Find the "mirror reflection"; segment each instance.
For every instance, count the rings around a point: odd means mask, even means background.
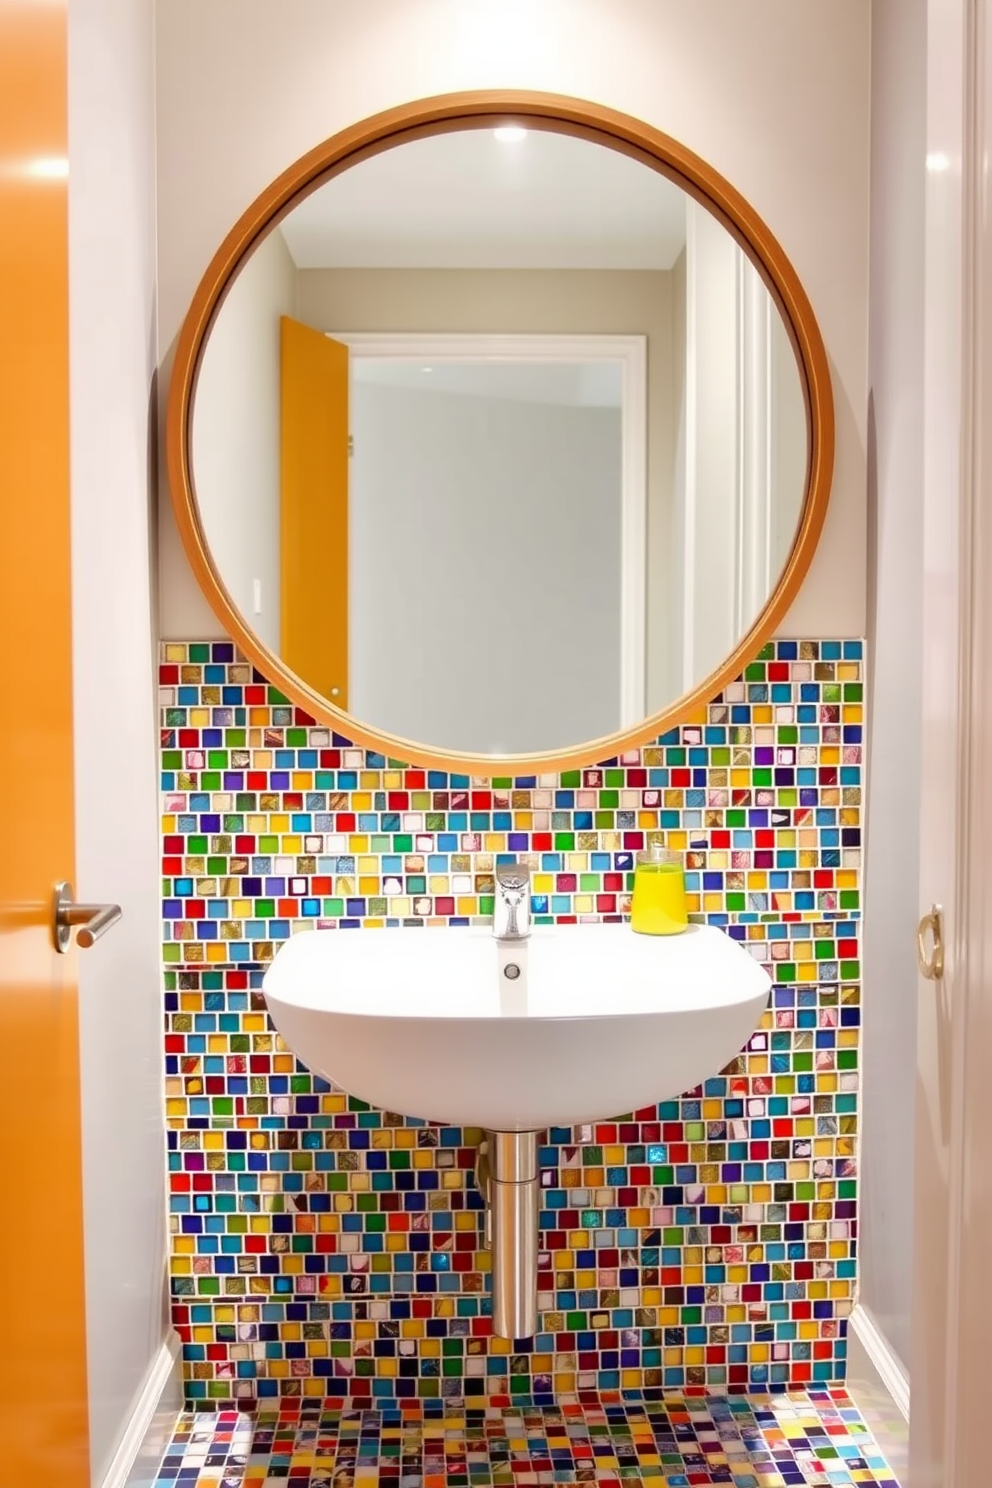
[[[733,649],[771,596],[796,534],[806,481],[807,423],[800,373],[782,317],[754,267],[719,221],[664,176],[624,154],[572,135],[508,126],[450,132],[398,145],[335,176],[291,210],[257,247],[230,287],[204,345],[192,413],[191,468],[205,537],[225,588],[259,638],[311,687],[370,727],[440,749],[498,755],[568,748],[637,723],[700,683]]]

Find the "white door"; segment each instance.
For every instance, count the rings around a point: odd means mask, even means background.
[[[986,1348],[992,1318],[986,1260],[992,1223],[992,1165],[985,1150],[992,1116],[992,1072],[984,1062],[992,1046],[992,921],[983,902],[992,883],[985,844],[992,841],[992,414],[992,230],[984,217],[991,132],[982,100],[992,103],[985,0],[928,0],[928,70],[924,462],[923,723],[920,914],[939,904],[946,952],[943,977],[919,982],[909,1488],[978,1488],[988,1482]],[[924,949],[932,964],[933,942],[928,932]]]

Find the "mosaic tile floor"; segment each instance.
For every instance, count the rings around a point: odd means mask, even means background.
[[[437,1488],[591,1482],[600,1484],[657,1483],[659,1488],[691,1488],[695,1485],[729,1484],[734,1488],[868,1484],[899,1488],[858,1412],[843,1388],[773,1395],[668,1397],[663,1401],[621,1405],[566,1404],[540,1408],[465,1408],[410,1404],[394,1410],[337,1410],[314,1400],[294,1409],[183,1414],[153,1488],[231,1488],[248,1483],[257,1488],[349,1488],[362,1483],[395,1483],[398,1488]]]

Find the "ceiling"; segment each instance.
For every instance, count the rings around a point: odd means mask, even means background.
[[[616,151],[573,137],[530,128],[522,139],[506,142],[488,128],[453,132],[400,145],[351,168],[316,191],[282,220],[281,230],[297,268],[486,268],[671,269],[685,242],[685,194],[660,174]]]

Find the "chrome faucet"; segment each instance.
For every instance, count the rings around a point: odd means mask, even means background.
[[[493,919],[493,936],[501,940],[519,940],[527,938],[530,933],[530,881],[531,871],[529,865],[515,861],[497,864],[495,872],[495,893]]]

